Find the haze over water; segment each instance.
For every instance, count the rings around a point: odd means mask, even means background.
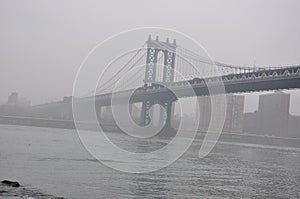
[[[294,148],[260,145],[245,144],[230,142],[219,142],[208,156],[203,159],[198,159],[198,152],[202,141],[195,141],[191,148],[177,161],[169,167],[151,173],[141,174],[127,174],[108,168],[93,158],[81,144],[77,133],[73,130],[1,125],[0,144],[0,176],[5,179],[15,179],[22,183],[27,188],[36,188],[45,193],[49,193],[68,198],[150,198],[158,197],[163,198],[179,198],[183,196],[189,198],[293,198],[300,198],[300,148]],[[117,133],[110,133],[109,136],[118,144],[130,148],[143,147],[147,148],[152,146],[135,146],[131,144],[127,136]],[[160,139],[150,144],[164,145],[168,140]]]

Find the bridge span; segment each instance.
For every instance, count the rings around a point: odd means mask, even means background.
[[[178,46],[175,40],[171,44],[168,39],[164,42],[157,39],[153,40],[150,35],[146,43],[145,53],[142,55],[143,47],[139,50],[132,60],[139,60],[126,65],[116,72],[116,75],[100,86],[93,95],[74,100],[79,104],[95,100],[95,107],[98,112],[97,115],[101,115],[101,108],[112,105],[112,96],[114,96],[114,105],[121,104],[129,103],[142,103],[140,125],[144,126],[150,123],[150,109],[153,105],[158,104],[164,107],[164,111],[161,115],[165,115],[166,122],[165,124],[167,129],[170,125],[170,121],[173,103],[180,98],[207,95],[213,95],[227,93],[238,93],[264,91],[287,89],[300,89],[300,66],[270,67],[242,67],[230,65],[219,62],[214,62],[198,56],[186,49],[180,50],[183,47]],[[134,73],[130,80],[140,76],[140,81],[132,88],[125,88],[114,92],[113,88],[117,81],[119,72],[126,69],[130,70],[144,57],[145,64],[144,71],[137,71],[143,73]],[[210,74],[206,74],[200,70],[188,70],[184,63],[194,66],[205,65],[205,67],[215,66],[217,68]],[[181,78],[176,74],[176,70],[181,72]],[[186,70],[190,74],[183,74]],[[189,88],[194,89],[191,93]]]

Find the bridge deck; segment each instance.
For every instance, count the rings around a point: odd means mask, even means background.
[[[174,101],[178,98],[206,95],[212,95],[226,93],[237,93],[263,91],[285,89],[291,89],[300,88],[300,66],[271,70],[263,70],[250,73],[232,74],[207,78],[203,79],[197,78],[187,81],[176,82],[163,85],[152,84],[151,86],[146,86],[138,88],[134,90],[132,89],[118,92],[111,94],[112,93],[97,95],[95,98],[97,105],[103,106],[107,106],[111,105],[112,96],[116,97],[114,103],[128,103],[128,96],[130,96],[130,103],[143,102],[146,98],[155,102],[159,102],[164,99]],[[80,101],[86,101],[94,100],[94,97],[81,98]],[[189,88],[193,88],[193,93]],[[176,96],[173,94],[176,93]]]

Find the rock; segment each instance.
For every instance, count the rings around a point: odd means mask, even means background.
[[[0,183],[7,185],[7,186],[16,187],[20,187],[20,184],[17,182],[6,180],[4,180]]]

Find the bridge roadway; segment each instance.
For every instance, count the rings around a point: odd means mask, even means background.
[[[149,86],[140,87],[134,90],[134,89],[127,90],[114,93],[114,102],[117,104],[121,104],[128,103],[128,98],[131,94],[130,103],[142,102],[148,100],[157,103],[164,101],[175,101],[179,98],[190,97],[194,96],[222,94],[225,88],[225,93],[236,93],[251,92],[286,89],[293,89],[300,88],[300,66],[295,66],[293,67],[252,72],[237,74],[231,74],[223,76],[206,78],[205,80],[197,78],[187,81],[177,82],[166,84],[166,87],[161,85],[153,84]],[[95,95],[95,101],[97,106],[111,106],[112,93]],[[77,100],[81,102],[93,100],[94,97],[85,97]],[[174,94],[171,90],[176,92],[177,98]],[[193,87],[194,93],[189,88]],[[208,92],[213,90],[213,93]]]

